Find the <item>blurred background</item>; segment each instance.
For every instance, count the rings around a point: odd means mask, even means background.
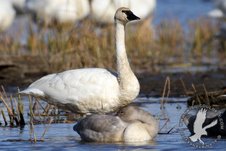
[[[191,77],[186,79],[196,79],[193,81],[188,80],[188,85],[197,80],[198,82],[205,83],[202,75],[194,77],[193,73],[211,73],[210,79],[217,79],[226,81],[224,77],[225,72],[224,68],[226,63],[225,58],[225,43],[224,14],[226,10],[226,0],[116,0],[21,0],[0,0],[0,84],[7,86],[26,86],[33,81],[48,73],[59,72],[70,69],[86,67],[104,67],[115,71],[115,64],[114,31],[113,18],[115,11],[118,7],[125,6],[130,8],[138,16],[142,18],[141,22],[132,23],[127,29],[126,45],[130,62],[133,69],[140,79],[141,83],[145,83],[157,76],[159,84],[167,76],[176,74],[175,79],[181,79],[181,73],[192,73]],[[216,82],[217,88],[225,87],[225,83],[220,83]],[[146,92],[145,86],[142,86],[142,92]],[[213,71],[217,74],[211,74]]]

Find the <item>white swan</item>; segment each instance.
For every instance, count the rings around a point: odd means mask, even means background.
[[[156,0],[91,0],[91,17],[98,22],[105,23],[113,23],[113,21],[112,19],[117,8],[122,7],[127,7],[131,9],[137,15],[141,18],[146,18],[150,16],[153,13],[156,6]]]
[[[113,74],[109,71],[105,69],[95,68],[87,68],[83,69],[71,70],[60,73],[47,75],[38,80],[33,83],[25,90],[20,93],[27,94],[43,98],[49,103],[72,111],[73,112],[87,113],[94,112],[108,112],[113,111],[120,107],[124,106],[128,104],[137,97],[140,89],[139,83],[136,77],[132,71],[129,64],[127,57],[125,46],[125,25],[130,21],[140,19],[132,13],[128,8],[121,8],[117,10],[115,15],[116,35],[116,46],[117,68],[117,75]]]
[[[50,24],[53,21],[55,21],[59,23],[72,23],[81,19],[82,19],[88,15],[90,7],[89,4],[88,0],[27,0],[26,3],[26,9],[30,12],[35,16],[37,20],[40,20],[46,24]]]
[[[212,17],[217,18],[221,18],[225,16],[226,12],[226,0],[214,0],[214,3],[216,7],[217,8],[213,10],[208,13],[209,16]]]
[[[118,112],[116,116],[110,115],[99,114],[95,114],[88,116],[80,121],[75,125],[73,129],[80,135],[82,140],[86,141],[97,142],[125,142],[127,143],[140,142],[152,140],[155,138],[158,132],[159,123],[158,122],[151,114],[135,106],[127,106],[122,109]]]
[[[10,1],[6,0],[0,0],[0,32],[3,31],[4,31],[10,27],[14,20],[16,12],[15,11],[13,8],[13,7]]]

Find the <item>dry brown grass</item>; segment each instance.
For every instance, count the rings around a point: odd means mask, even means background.
[[[177,20],[165,20],[157,26],[156,32],[157,36],[156,42],[155,42],[161,57],[160,59],[161,63],[167,63],[167,59],[169,61],[170,59],[168,58],[175,58],[174,61],[175,62],[181,62],[181,61],[183,54],[183,49],[184,43],[185,43],[183,30],[180,24]]]
[[[191,53],[193,58],[198,59],[195,61],[201,62],[200,60],[202,57],[203,56],[211,57],[210,54],[212,50],[216,49],[212,42],[213,42],[214,39],[213,38],[218,31],[219,29],[219,23],[213,21],[205,18],[201,18],[201,19],[193,21],[190,22],[190,34],[188,35],[190,38],[189,40],[191,41],[192,47]]]
[[[111,69],[115,68],[114,58],[115,54],[114,47],[114,28],[112,25],[108,26],[100,26],[89,20],[85,20],[73,26],[67,26],[64,29],[61,25],[54,28],[46,28],[38,29],[38,32],[33,29],[33,25],[31,24],[28,35],[26,46],[22,46],[16,41],[6,35],[2,35],[0,39],[0,53],[7,55],[18,55],[25,54],[33,56],[37,56],[41,58],[40,62],[44,64],[48,70],[48,72],[55,72],[74,68],[89,67],[105,67]],[[184,47],[187,42],[192,44],[190,57],[201,58],[204,52],[202,46],[216,33],[217,25],[206,19],[190,22],[190,28],[188,34],[185,34],[180,24],[177,20],[173,20],[163,21],[156,27],[154,33],[147,23],[138,23],[134,25],[129,25],[127,29],[127,37],[126,42],[129,59],[132,64],[132,68],[141,70],[150,71],[154,70],[155,65],[160,64],[172,64],[183,63]],[[210,45],[206,48],[209,52],[214,48]],[[24,53],[20,53],[22,49]]]

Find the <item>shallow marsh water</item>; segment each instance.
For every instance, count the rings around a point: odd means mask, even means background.
[[[0,150],[64,150],[76,150],[80,151],[87,150],[147,150],[194,150],[195,148],[191,146],[183,140],[180,134],[179,128],[180,117],[184,112],[187,108],[186,101],[187,98],[173,98],[168,99],[163,109],[161,109],[160,98],[140,98],[135,101],[135,103],[145,110],[149,111],[158,118],[160,119],[160,124],[161,133],[164,133],[157,136],[155,141],[143,144],[137,144],[107,143],[89,143],[81,142],[79,135],[73,131],[74,122],[73,124],[51,124],[44,138],[44,142],[31,143],[29,140],[30,137],[29,132],[29,125],[25,125],[24,129],[4,127],[0,128],[1,135],[0,136]],[[216,143],[213,147],[207,150],[224,150],[225,146],[225,140],[222,139]],[[35,125],[35,133],[39,139],[40,138],[45,128],[43,124],[39,125]],[[167,118],[169,119],[166,125],[165,123]],[[170,131],[167,135],[166,133]],[[17,141],[22,140],[24,141]]]

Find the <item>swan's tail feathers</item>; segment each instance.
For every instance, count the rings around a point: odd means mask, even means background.
[[[26,89],[22,91],[19,92],[19,94],[24,95],[30,95],[40,97],[44,97],[44,95],[43,91],[40,90],[35,88],[29,88],[27,89]]]

